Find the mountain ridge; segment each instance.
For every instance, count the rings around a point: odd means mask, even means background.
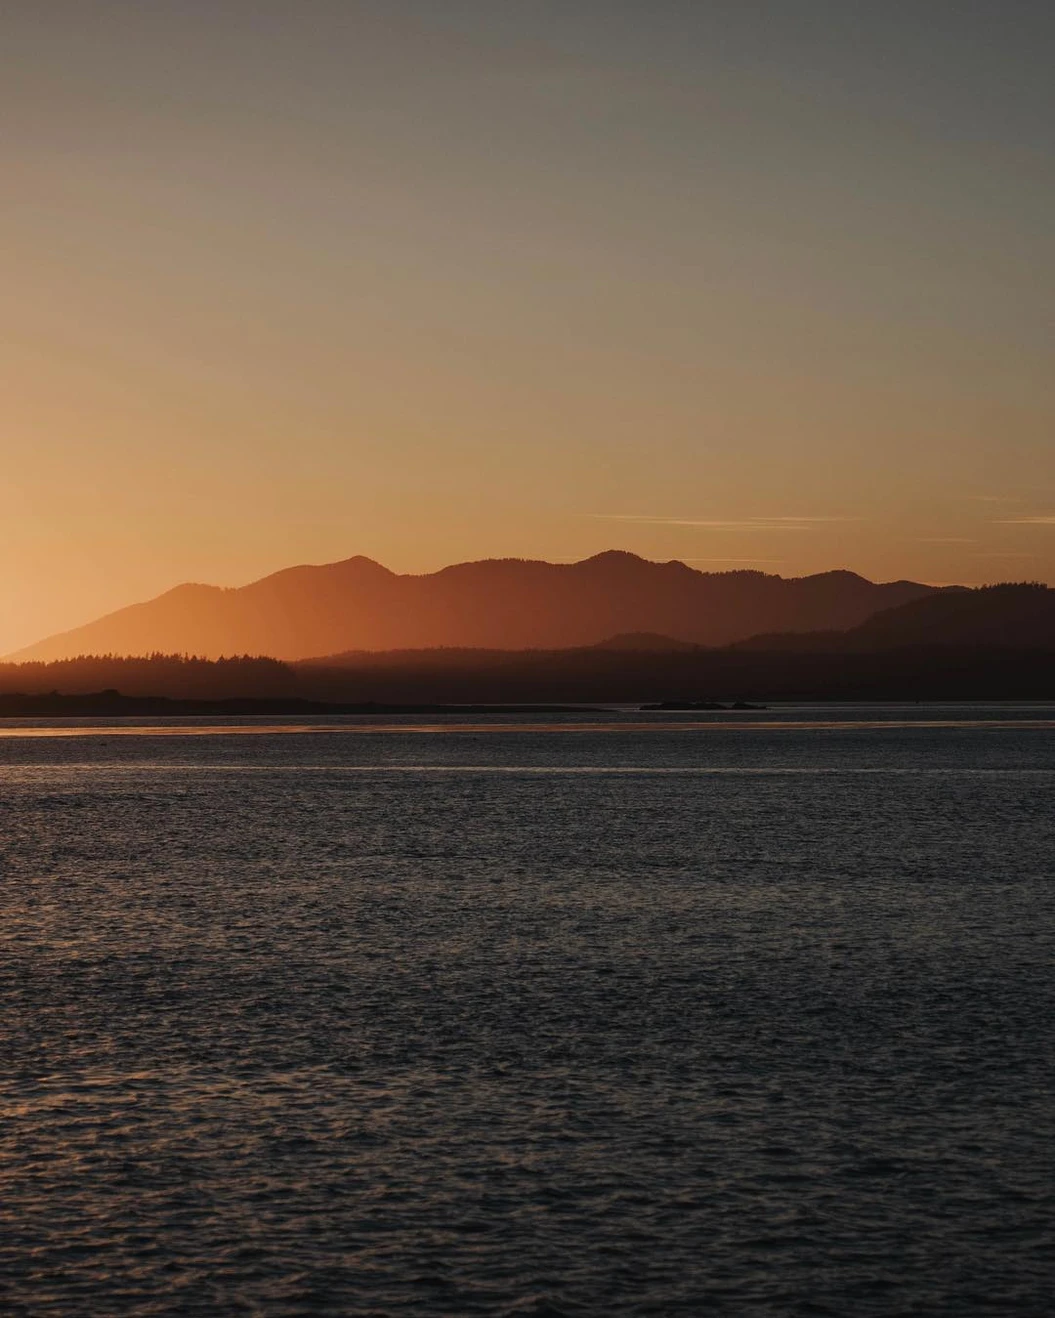
[[[725,648],[708,648],[655,633],[611,635],[598,644],[558,650],[489,650],[457,647],[353,652],[287,663],[272,658],[243,656],[214,661],[157,653],[144,658],[92,656],[46,662],[0,663],[0,694],[11,695],[10,715],[45,716],[46,708],[31,702],[58,693],[101,700],[108,690],[120,690],[123,699],[264,700],[305,701],[416,704],[661,701],[671,699],[929,699],[1050,700],[1055,698],[1055,589],[1023,582],[933,595],[873,615],[865,623],[845,631],[757,637]],[[81,717],[59,701],[51,712]]]
[[[740,651],[873,653],[909,647],[947,647],[1005,649],[1055,648],[1055,589],[1038,582],[1002,582],[975,588],[955,587],[878,611],[853,628],[816,632],[761,634],[733,644]]]
[[[517,558],[471,560],[422,574],[398,574],[362,554],[330,564],[297,564],[235,588],[189,582],[14,652],[13,661],[62,659],[85,653],[131,655],[160,651],[215,657],[251,653],[294,661],[353,650],[373,651],[451,646],[516,650],[594,645],[611,636],[651,632],[695,645],[722,646],[765,632],[845,629],[860,624],[875,612],[935,593],[937,588],[910,581],[874,583],[844,568],[792,579],[756,571],[703,573],[676,559],[658,563],[623,550],[609,550],[569,564]]]

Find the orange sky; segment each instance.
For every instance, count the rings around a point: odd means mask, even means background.
[[[53,2],[9,7],[0,21],[2,140],[0,366],[3,485],[0,653],[190,578],[235,585],[291,563],[368,555],[404,572],[492,554],[568,559],[613,546],[714,570],[751,565],[789,576],[844,565],[872,577],[959,582],[1055,577],[1055,389],[1051,376],[1055,224],[1050,70],[1055,22],[1049,5],[959,4],[740,6],[609,3],[285,3]]]

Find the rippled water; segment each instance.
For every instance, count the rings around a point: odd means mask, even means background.
[[[418,725],[406,719],[305,730],[120,731],[79,723],[76,737],[0,736],[0,986],[0,1309],[9,1314],[1050,1314],[1055,1286],[1055,730],[1051,710],[926,710],[767,713],[737,726],[683,717],[636,727],[625,715]]]

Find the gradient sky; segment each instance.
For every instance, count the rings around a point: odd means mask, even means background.
[[[713,570],[750,566],[791,575],[846,565],[871,577],[973,582],[1055,577],[1055,4],[1014,0],[398,0],[0,0],[0,262],[0,370],[4,513],[0,529],[0,652],[189,579],[236,585],[292,563],[368,555],[405,572],[488,555],[573,559],[612,546]]]

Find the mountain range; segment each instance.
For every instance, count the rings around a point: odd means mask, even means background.
[[[933,595],[936,588],[909,581],[874,583],[843,569],[794,579],[755,571],[703,573],[679,561],[654,562],[614,549],[567,565],[511,558],[465,562],[425,575],[400,575],[361,555],[328,565],[290,567],[237,589],[190,583],[22,649],[10,659],[51,661],[87,654],[142,655],[157,652],[192,654],[209,658],[252,653],[288,660],[337,655],[343,652],[456,647],[502,650],[555,649],[597,644],[610,637],[659,635],[699,646],[720,647],[763,633],[844,630],[858,626],[875,613]]]
[[[70,659],[0,663],[0,696],[10,696],[6,712],[43,717],[51,707],[38,699],[62,692],[53,712],[115,714],[121,699],[174,698],[195,701],[264,701],[258,712],[276,712],[279,700],[288,713],[305,712],[304,701],[410,706],[524,702],[627,702],[677,699],[846,700],[1050,700],[1055,697],[1055,590],[1037,584],[1021,583],[937,592],[879,612],[857,626],[842,630],[762,635],[725,647],[706,647],[654,633],[622,633],[591,645],[552,649],[419,648],[381,651],[359,650],[292,662],[243,656],[217,660],[155,653],[147,657],[84,656]],[[89,701],[84,708],[68,701],[83,694]]]

